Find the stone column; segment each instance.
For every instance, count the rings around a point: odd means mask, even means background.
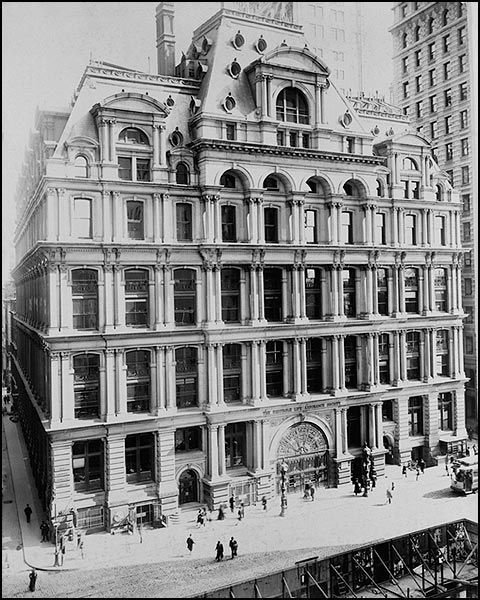
[[[59,268],[60,272],[60,326],[62,330],[68,330],[72,329],[73,323],[73,311],[72,288],[71,284],[69,281],[69,274],[67,264],[60,264]],[[102,308],[100,304],[99,313]]]
[[[207,362],[208,384],[208,406],[211,408],[216,408],[218,404],[217,382],[216,363],[216,355],[215,357],[216,350],[214,344],[206,344],[207,352]]]
[[[347,417],[347,408],[342,408],[342,434],[343,446],[342,453],[347,455],[348,451],[348,429],[347,422],[348,424]]]
[[[400,337],[400,357],[401,373],[401,377],[402,381],[406,381],[407,379],[406,351],[406,331],[404,330],[399,331]]]
[[[369,416],[369,442],[371,450],[376,450],[378,447],[378,442],[377,438],[375,413],[376,409],[376,405],[372,403],[368,404]]]
[[[218,404],[220,408],[225,408],[224,393],[223,370],[223,348],[224,344],[219,343],[215,345],[217,360],[217,390]]]
[[[124,364],[124,351],[118,348],[115,355],[115,394],[114,411],[116,415],[125,415],[127,412],[127,399],[126,390],[127,386],[126,377],[126,367]]]
[[[262,322],[266,322],[265,316],[264,303],[264,271],[263,266],[258,266],[257,270],[258,284],[258,319]],[[282,280],[282,292],[283,290],[283,278]]]
[[[301,388],[300,390],[302,395],[307,394],[307,365],[306,342],[306,338],[299,338],[300,349],[299,347],[300,353],[300,358],[301,380],[300,378],[301,384]]]
[[[260,398],[263,402],[267,397],[266,390],[266,342],[263,340],[259,340],[259,372],[260,394]]]
[[[254,404],[258,403],[260,396],[260,374],[259,353],[258,349],[259,341],[251,341],[251,378],[252,396],[252,400]]]
[[[114,325],[114,312],[113,279],[113,265],[109,264],[105,264],[103,268],[104,272],[104,298],[105,332],[109,332],[113,331]]]
[[[46,396],[50,398],[50,407],[49,405],[50,419],[52,424],[57,424],[61,422],[63,414],[62,413],[62,406],[61,399],[62,393],[61,384],[62,386],[60,355],[58,352],[51,352],[49,355],[50,369],[49,394]]]
[[[207,458],[208,464],[208,472],[211,480],[217,479],[219,475],[219,470],[218,459],[219,455],[218,442],[218,425],[207,424],[208,446],[208,454]]]
[[[166,327],[170,327],[174,324],[173,295],[174,282],[172,276],[172,269],[168,266],[164,266],[163,269],[164,293],[164,318]]]
[[[331,361],[332,377],[332,395],[334,395],[339,391],[340,387],[340,375],[339,371],[340,367],[339,364],[340,360],[339,355],[339,335],[335,335],[330,337],[331,343],[331,355],[332,363]]]
[[[335,439],[336,457],[339,458],[344,455],[344,451],[343,428],[343,408],[335,408]]]
[[[58,264],[48,262],[48,285],[49,319],[49,334],[56,334],[60,330],[59,317],[60,280],[59,275]]]
[[[219,476],[221,477],[225,476],[226,471],[225,456],[225,424],[218,424],[218,466]]]
[[[289,342],[285,341],[283,343],[282,359],[283,375],[282,395],[285,397],[289,396],[290,387],[289,383],[290,379],[289,358],[289,354],[288,350]]]
[[[105,488],[107,505],[113,506],[117,503],[121,503],[124,495],[126,481],[125,462],[125,433],[112,434],[111,431],[105,439],[104,446],[105,458]]]
[[[166,406],[167,410],[176,410],[176,364],[173,346],[167,346],[166,351],[165,366],[166,388],[166,400],[167,404]]]
[[[254,323],[258,321],[259,315],[258,298],[257,275],[256,266],[252,264],[250,266],[250,320]]]

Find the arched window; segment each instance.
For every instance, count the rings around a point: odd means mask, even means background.
[[[433,17],[428,18],[427,27],[428,34],[432,34],[433,33],[434,19]]]
[[[362,197],[362,189],[361,185],[357,182],[353,180],[348,180],[343,186],[344,193],[348,196],[351,196]]]
[[[420,38],[420,26],[416,26],[414,30],[414,38],[415,42],[418,42]]]
[[[82,354],[73,357],[74,385],[74,414],[75,418],[94,418],[99,416],[100,408],[99,364],[99,355],[95,354]]]
[[[273,191],[279,191],[280,189],[279,183],[277,179],[275,177],[271,176],[267,176],[264,181],[262,187],[268,190]]]
[[[129,144],[134,144],[149,145],[149,141],[146,135],[140,130],[136,128],[125,128],[120,132],[119,137],[119,142]]]
[[[277,98],[276,105],[276,116],[278,120],[286,122],[305,124],[309,124],[309,115],[308,104],[304,95],[302,92],[295,88],[286,88],[281,91]]]
[[[448,23],[448,9],[445,9],[442,14],[442,26],[446,26]]]
[[[402,169],[405,170],[418,170],[418,166],[416,162],[414,160],[409,157],[405,157],[403,160]]]
[[[78,155],[75,159],[74,163],[75,171],[75,177],[82,178],[89,178],[89,167],[87,159],[83,155]]]
[[[402,38],[402,48],[406,48],[408,43],[408,38],[407,33],[403,33]]]
[[[190,269],[177,269],[174,273],[174,301],[175,325],[185,325],[187,326],[194,325],[196,321],[196,274],[194,270]]]
[[[443,199],[443,191],[441,186],[440,185],[436,185],[436,200],[438,201],[442,201]]]
[[[238,186],[236,185],[237,181],[235,175],[227,172],[227,173],[222,174],[221,178],[220,179],[220,184],[227,188],[234,189]]]
[[[96,270],[90,269],[77,269],[72,271],[72,289],[73,311],[73,328],[79,330],[93,330],[97,328],[98,322],[98,274]]]
[[[176,170],[176,182],[177,184],[181,184],[188,185],[190,182],[190,175],[188,167],[185,163],[182,162],[177,165]]]
[[[150,352],[145,350],[132,350],[125,353],[125,359],[127,371],[126,375],[127,379],[127,412],[148,412],[150,405]]]

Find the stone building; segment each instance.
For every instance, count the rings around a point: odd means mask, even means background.
[[[457,194],[431,158],[430,143],[408,128],[408,120],[396,109],[376,99],[347,100],[329,78],[329,67],[307,49],[300,25],[223,8],[197,29],[178,66],[174,64],[173,5],[164,1],[156,8],[159,74],[148,74],[98,62],[87,65],[69,110],[40,113],[18,194],[19,219],[16,234],[16,313],[14,317],[12,369],[18,396],[18,408],[39,492],[53,522],[74,510],[79,528],[113,528],[129,518],[154,523],[198,502],[216,509],[233,495],[247,504],[279,493],[280,464],[286,464],[287,491],[299,491],[308,480],[319,486],[348,486],[360,467],[362,444],[368,442],[379,477],[387,460],[400,464],[422,456],[432,465],[444,434],[455,444],[465,441],[460,272],[460,203]]]
[[[415,129],[430,140],[436,161],[459,193],[462,205],[461,220],[461,238],[465,249],[462,273],[462,303],[466,315],[464,321],[464,357],[466,378],[466,418],[469,425],[478,429],[478,311],[476,307],[478,271],[476,252],[478,241],[478,162],[477,158],[478,68],[478,4],[473,2],[398,2],[393,4],[394,24],[391,30],[394,46],[394,101],[409,117]]]

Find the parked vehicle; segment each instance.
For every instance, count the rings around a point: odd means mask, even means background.
[[[456,492],[466,494],[472,493],[478,491],[478,455],[468,456],[457,460],[453,462],[452,467],[451,483],[450,488]]]

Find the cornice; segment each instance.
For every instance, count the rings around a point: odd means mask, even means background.
[[[228,142],[220,140],[210,139],[202,139],[191,142],[190,147],[196,152],[207,149],[231,153],[236,152],[245,154],[259,154],[281,156],[290,156],[295,158],[299,158],[317,160],[324,160],[355,163],[382,165],[386,163],[386,158],[367,155],[355,155],[321,151],[309,149],[290,148],[265,145],[255,145],[250,143],[234,142]]]

